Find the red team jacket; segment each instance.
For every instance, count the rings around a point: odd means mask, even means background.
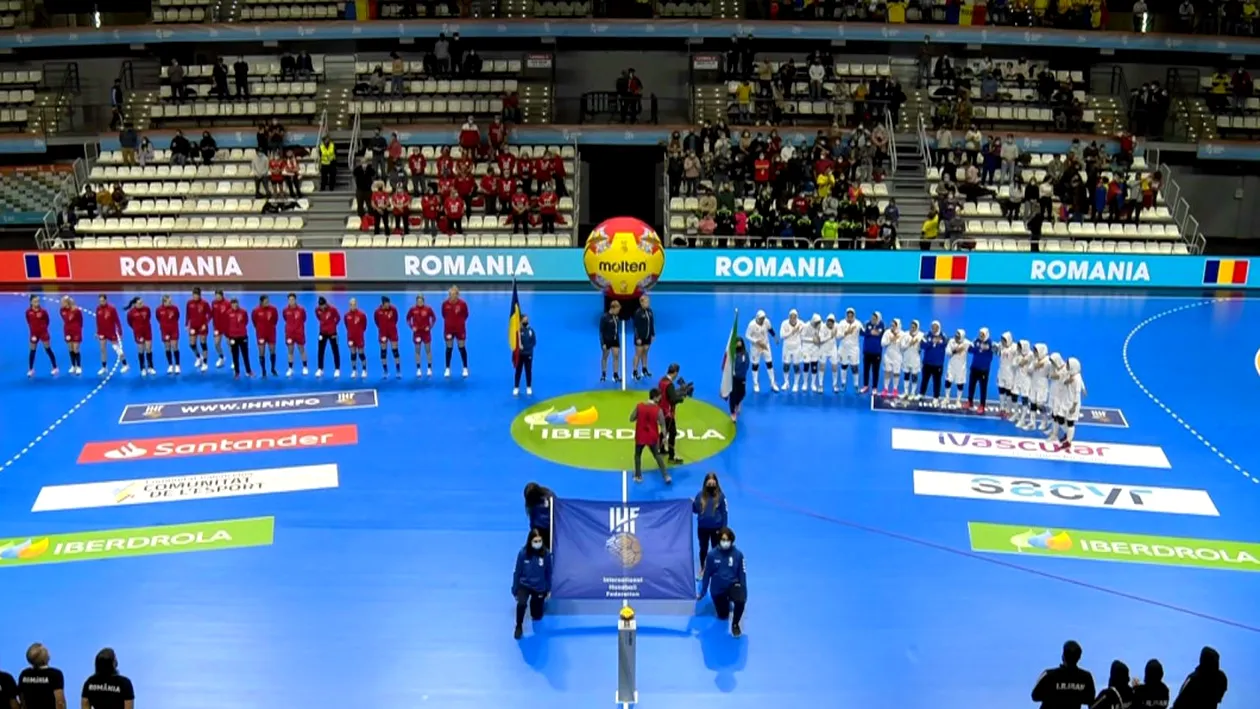
[[[273,345],[276,343],[279,315],[276,307],[269,304],[265,306],[261,305],[254,308],[251,315],[251,320],[256,333],[257,342]]]
[[[239,307],[233,308],[230,307],[225,315],[226,325],[226,334],[231,339],[247,338],[248,334],[248,329],[249,315],[244,309]]]
[[[316,309],[316,315],[319,325],[319,333],[321,337],[336,337],[338,325],[340,324],[341,316],[338,310],[333,305],[328,305],[324,307]]]
[[[443,301],[441,308],[444,325],[444,335],[458,339],[465,339],[466,331],[466,325],[469,315],[469,310],[466,302],[458,297],[455,301],[447,300]]]
[[[348,343],[351,347],[360,348],[364,347],[364,337],[367,326],[367,319],[366,315],[362,310],[354,309],[349,309],[345,316],[344,322],[347,333],[347,339]]]
[[[47,311],[42,308],[28,308],[26,312],[26,320],[30,334],[31,342],[42,342],[46,344],[50,341],[49,326],[50,317]]]
[[[112,304],[107,303],[97,306],[95,313],[97,337],[110,342],[117,342],[119,338],[120,326],[120,320],[118,312]]]
[[[127,321],[133,332],[134,338],[137,343],[146,342],[151,342],[153,339],[152,328],[152,310],[146,305],[138,305],[127,311]]]
[[[83,312],[77,307],[63,308],[60,311],[66,341],[70,343],[81,343],[83,331]]]
[[[227,334],[228,325],[227,314],[231,307],[230,302],[225,298],[216,298],[211,304],[211,318],[216,334]]]
[[[185,318],[186,326],[190,334],[197,335],[207,335],[211,309],[210,303],[200,298],[194,298],[187,302],[185,308]]]
[[[284,308],[283,317],[285,325],[285,339],[287,344],[305,345],[305,325],[307,318],[306,310],[301,305],[295,305]]]
[[[159,326],[159,333],[163,342],[178,342],[180,331],[180,312],[177,306],[171,304],[169,305],[161,305],[157,308],[156,313]]]
[[[431,307],[426,304],[422,306],[414,306],[408,310],[406,320],[413,333],[413,338],[416,343],[431,343],[431,330],[436,323],[436,315]]]
[[[395,343],[398,341],[398,311],[392,304],[379,306],[374,313],[374,321],[379,333],[379,338],[382,343],[390,342]]]

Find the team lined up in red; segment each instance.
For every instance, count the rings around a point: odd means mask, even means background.
[[[194,358],[193,369],[207,372],[211,363],[210,342],[214,347],[214,366],[221,369],[225,364],[224,341],[228,344],[234,375],[253,376],[248,342],[255,341],[261,377],[277,376],[276,352],[281,326],[288,357],[286,376],[294,375],[296,354],[300,359],[301,375],[309,374],[306,350],[308,312],[290,292],[282,312],[263,294],[252,311],[217,289],[211,301],[203,298],[200,288],[195,288],[182,313],[169,295],[162,295],[155,313],[140,295],[131,299],[120,313],[105,293],[100,295],[94,312],[101,364],[98,376],[109,372],[108,350],[114,349],[122,373],[130,369],[123,347],[124,319],[135,343],[141,376],[156,376],[152,350],[155,342],[160,342],[167,361],[167,374],[181,374],[180,341],[185,332]],[[350,356],[351,378],[368,377],[366,353],[369,319],[353,297],[344,315],[322,296],[314,312],[318,345],[316,376],[323,376],[326,352],[331,352],[333,361],[332,377],[340,376],[341,363],[340,334],[343,328]],[[469,376],[466,338],[469,307],[453,286],[441,306],[443,337],[446,347],[444,377],[449,377],[454,348],[460,352],[463,377]],[[432,376],[432,335],[439,317],[418,295],[403,319],[412,332],[417,377]],[[399,310],[383,295],[372,316],[384,376],[389,374],[388,357],[392,354],[395,374],[400,378],[402,365],[399,348]],[[26,315],[29,332],[28,376],[34,376],[37,350],[42,345],[50,361],[52,375],[58,374],[56,356],[51,347],[50,314],[41,305],[40,296],[32,296]],[[79,307],[71,296],[61,297],[60,316],[70,359],[70,374],[82,374],[81,349],[86,308]],[[153,321],[156,316],[158,338],[154,337]]]

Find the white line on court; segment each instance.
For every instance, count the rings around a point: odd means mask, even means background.
[[[1152,393],[1138,377],[1131,366],[1129,358],[1129,347],[1132,340],[1142,329],[1158,320],[1177,313],[1204,306],[1235,300],[1232,298],[1219,298],[1208,300],[1203,300],[1162,311],[1142,321],[1130,331],[1125,339],[1122,350],[1123,364],[1129,376],[1144,394],[1213,453],[1228,465],[1255,484],[1260,484],[1260,479],[1242,467],[1208,440],[1178,414]]]
[[[107,385],[119,368],[122,361],[122,357],[116,357],[113,367],[106,374],[88,393],[52,423],[42,432],[20,450],[0,465],[0,474],[17,463],[20,459],[93,398]],[[44,300],[54,303],[60,303],[55,297],[43,296]],[[81,311],[86,315],[93,315],[86,308],[80,307]],[[11,294],[25,297],[29,294]]]

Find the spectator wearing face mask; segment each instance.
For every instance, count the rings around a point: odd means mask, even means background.
[[[727,503],[716,474],[710,471],[705,477],[702,488],[693,501],[693,511],[697,517],[697,535],[699,546],[699,563],[698,578],[703,578],[703,571],[710,549],[718,546],[720,532],[728,523]]]

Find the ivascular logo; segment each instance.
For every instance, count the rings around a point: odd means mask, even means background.
[[[232,453],[243,453],[353,445],[357,443],[357,425],[335,425],[285,429],[182,436],[89,443],[83,448],[78,460],[79,464],[90,463],[134,461],[151,459],[191,457]]]
[[[1060,449],[1055,442],[1037,438],[916,430],[895,428],[892,432],[892,448],[899,450],[945,453],[1076,463],[1084,463],[1168,469],[1171,465],[1160,447],[1153,446],[1075,441],[1068,449]]]

